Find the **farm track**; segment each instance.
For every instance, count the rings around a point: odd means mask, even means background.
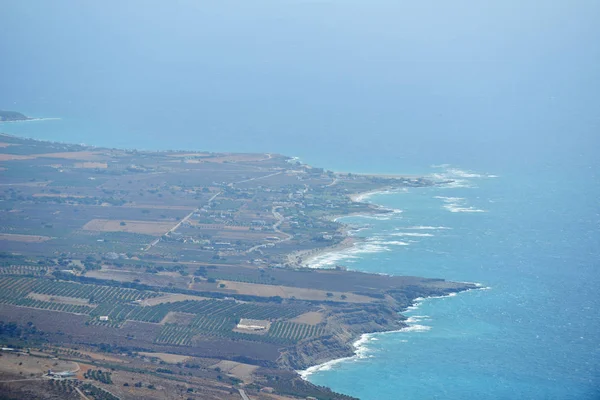
[[[200,211],[200,208],[196,208],[187,215],[178,223],[172,228],[163,235],[163,236],[167,236],[176,231],[182,224],[186,222],[196,213]],[[143,251],[147,251],[149,250],[161,241],[162,236],[161,236],[148,245],[148,247]],[[219,192],[214,195],[208,200],[207,204],[210,205],[212,201],[213,201],[223,192]]]
[[[285,221],[285,217],[280,214],[280,213],[276,211],[279,208],[283,208],[280,206],[273,206],[271,211],[273,216],[278,220],[272,227],[275,232],[287,236],[285,238],[273,243],[266,243],[255,246],[247,250],[246,253],[250,253],[260,248],[264,248],[271,244],[275,244],[290,241],[294,236],[280,230],[279,227]]]

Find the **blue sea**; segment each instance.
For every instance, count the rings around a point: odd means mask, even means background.
[[[357,356],[312,369],[307,380],[362,399],[600,399],[600,118],[600,49],[599,4],[591,0],[411,2],[380,0],[277,1],[163,2],[132,0],[109,8],[108,3],[67,0],[36,2],[6,0],[0,18],[0,32],[9,39],[0,42],[0,108],[55,120],[0,124],[0,131],[34,138],[128,148],[279,152],[334,171],[419,174],[455,180],[453,185],[376,194],[364,199],[398,211],[390,216],[342,218],[356,228],[354,234],[364,239],[354,248],[314,261],[321,265],[343,264],[353,269],[377,273],[424,276],[479,283],[485,288],[444,298],[425,299],[406,312],[410,327],[404,331],[364,336],[357,345]]]
[[[342,264],[354,269],[379,273],[416,275],[482,283],[485,289],[462,293],[452,297],[423,300],[405,313],[410,327],[402,332],[367,335],[358,344],[357,357],[323,365],[307,376],[309,380],[364,399],[460,399],[467,398],[490,399],[590,399],[599,397],[599,341],[600,323],[597,312],[600,302],[597,290],[599,282],[598,198],[586,199],[583,194],[598,193],[598,181],[580,176],[567,184],[552,169],[534,177],[506,174],[495,177],[446,167],[445,176],[460,176],[461,186],[409,190],[372,196],[367,200],[403,212],[377,218],[352,217],[341,220],[361,228],[354,234],[365,239],[354,248],[314,260],[319,265]]]

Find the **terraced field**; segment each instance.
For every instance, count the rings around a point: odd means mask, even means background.
[[[160,324],[169,313],[184,313],[190,315],[190,319],[183,323],[166,323],[157,339],[156,343],[187,346],[192,344],[195,336],[207,336],[258,341],[279,344],[287,344],[304,339],[324,335],[325,331],[323,327],[287,321],[311,310],[311,306],[300,304],[250,303],[233,300],[210,299],[206,300],[187,300],[148,306],[141,305],[144,299],[153,298],[163,294],[156,292],[110,286],[83,284],[43,278],[12,276],[2,276],[0,280],[0,303],[42,309],[89,315],[88,324],[121,328],[126,320]],[[241,318],[265,320],[274,321],[270,331],[265,334],[236,332],[234,329]],[[66,299],[73,300],[71,305]]]

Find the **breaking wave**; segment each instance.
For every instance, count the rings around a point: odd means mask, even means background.
[[[453,167],[449,164],[442,164],[438,165],[432,165],[432,168],[438,169],[442,169],[442,171],[430,174],[430,178],[444,183],[440,187],[449,188],[469,188],[476,187],[472,180],[477,179],[483,179],[496,178],[499,176],[491,174],[474,172]]]
[[[437,199],[441,199],[444,203],[444,208],[451,212],[456,213],[460,212],[467,213],[479,213],[486,212],[485,210],[476,208],[476,207],[466,205],[467,200],[465,198],[457,197],[435,196],[433,197]]]

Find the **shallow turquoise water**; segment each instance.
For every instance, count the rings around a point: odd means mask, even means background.
[[[363,271],[416,275],[479,282],[491,289],[466,292],[453,297],[425,300],[416,309],[407,311],[411,328],[404,332],[371,335],[354,359],[327,366],[309,376],[309,380],[364,399],[398,398],[409,399],[437,398],[450,399],[473,398],[587,399],[598,398],[599,371],[598,367],[600,323],[596,312],[600,302],[597,294],[599,249],[597,231],[599,220],[597,206],[591,199],[581,199],[575,206],[574,199],[579,191],[590,193],[590,182],[582,179],[569,185],[559,185],[554,174],[550,173],[530,181],[522,176],[502,175],[496,178],[469,178],[472,188],[411,189],[407,192],[371,196],[370,201],[404,211],[389,219],[347,218],[346,222],[370,225],[356,234],[367,238],[365,243],[335,261]],[[463,212],[453,212],[458,209],[448,204],[461,202]],[[486,212],[464,212],[468,207]],[[401,239],[406,245],[393,242]]]

